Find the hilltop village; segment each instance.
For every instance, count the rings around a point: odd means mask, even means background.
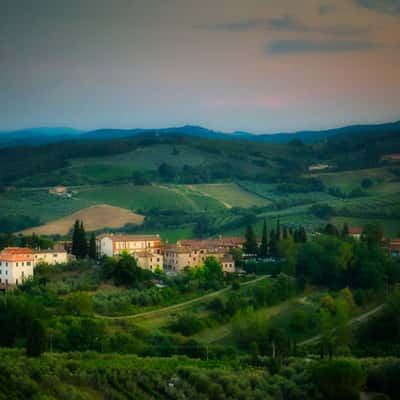
[[[0,288],[11,288],[17,286],[33,275],[36,266],[43,263],[48,265],[65,264],[77,258],[85,258],[100,259],[106,257],[117,258],[125,254],[133,257],[138,267],[152,272],[181,273],[186,269],[204,265],[206,259],[211,257],[219,263],[224,275],[245,272],[237,263],[234,255],[240,254],[241,261],[263,261],[276,262],[276,257],[268,257],[268,251],[261,255],[260,250],[263,245],[264,238],[256,239],[253,232],[248,230],[245,237],[221,237],[212,239],[186,240],[179,240],[175,243],[163,242],[159,234],[102,233],[96,236],[92,235],[90,241],[85,244],[88,248],[92,246],[92,255],[90,249],[84,250],[85,254],[79,255],[79,247],[76,243],[79,239],[79,227],[83,226],[82,222],[75,224],[73,240],[55,242],[54,247],[48,249],[25,247],[5,247],[0,253]],[[400,254],[400,239],[382,240],[382,245],[389,256],[397,258]],[[361,240],[363,233],[363,229],[359,227],[348,228],[348,236],[356,240]],[[285,228],[283,232],[284,238],[289,236]],[[271,242],[265,245],[267,249],[273,246]]]
[[[164,243],[158,234],[140,235],[106,233],[96,236],[96,250],[97,258],[106,257],[118,257],[125,253],[134,257],[140,268],[152,271],[181,272],[187,267],[195,267],[203,264],[207,257],[214,257],[221,265],[224,274],[236,272],[235,261],[231,253],[234,248],[243,249],[244,239],[239,237],[202,240],[181,240],[174,244]],[[35,267],[41,263],[45,263],[49,265],[62,264],[74,259],[70,242],[55,243],[54,249],[34,249],[27,247],[6,247],[0,254],[0,284],[7,286],[14,286],[23,282],[32,275]]]

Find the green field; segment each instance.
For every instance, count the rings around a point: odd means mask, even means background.
[[[119,317],[105,317],[99,315],[96,317],[111,320],[132,320],[139,326],[148,329],[163,329],[177,314],[187,312],[195,313],[197,317],[206,317],[209,313],[204,307],[213,299],[217,297],[224,298],[232,289],[231,287],[227,287],[189,300],[174,305],[151,311],[135,315],[131,315]],[[259,277],[257,278],[243,283],[242,286],[251,286],[256,285],[265,280],[265,277]]]
[[[204,196],[188,196],[175,189],[173,187],[157,185],[137,186],[130,184],[124,185],[116,185],[98,186],[86,188],[79,190],[77,194],[77,198],[96,203],[105,203],[137,211],[142,210],[149,210],[153,208],[166,209],[181,209],[189,211],[197,211],[215,209],[221,208],[220,204],[214,199],[209,199]]]
[[[386,184],[396,179],[396,176],[391,173],[389,168],[385,167],[379,168],[363,169],[359,170],[343,171],[332,173],[313,174],[311,176],[319,178],[323,181],[326,186],[333,186],[338,187],[345,192],[349,192],[352,190],[360,187],[361,182],[364,178],[368,178],[373,181],[374,185],[371,189],[380,191],[384,190]],[[397,181],[398,191],[400,191],[400,182]]]
[[[208,196],[217,200],[223,204],[226,208],[237,207],[248,208],[254,206],[265,206],[271,203],[268,200],[246,190],[234,183],[217,183],[213,184],[209,184],[187,185],[189,189],[200,193],[205,196]]]
[[[78,189],[77,197],[83,199],[94,202],[98,202],[136,210],[147,210],[152,208],[171,209],[180,209],[196,211],[214,211],[222,208],[241,207],[246,208],[254,206],[264,206],[271,203],[267,200],[243,189],[235,183],[225,183],[223,184],[181,185],[159,185],[137,186],[129,184],[119,185],[96,186]]]
[[[92,201],[84,199],[68,198],[51,195],[47,189],[36,189],[32,190],[28,189],[16,189],[6,193],[0,193],[0,216],[19,216],[24,215],[39,218],[41,222],[46,222],[63,217],[79,210],[93,205]]]
[[[162,162],[178,167],[185,165],[199,165],[213,160],[215,156],[190,146],[181,145],[158,144],[153,146],[141,147],[131,152],[105,157],[97,157],[81,159],[75,159],[71,160],[72,168],[78,170],[85,172],[85,168],[93,165],[116,166],[130,171],[137,170],[155,170]],[[173,154],[174,146],[177,150],[178,154]]]
[[[231,336],[232,332],[232,322],[227,322],[229,323],[219,324],[218,326],[203,330],[197,334],[193,335],[193,338],[203,344],[210,344],[214,343],[225,344],[229,344],[232,340]],[[284,301],[276,305],[261,308],[256,311],[256,315],[262,316],[267,320],[274,316],[275,316],[288,310],[295,301],[295,299],[289,299],[291,300]]]

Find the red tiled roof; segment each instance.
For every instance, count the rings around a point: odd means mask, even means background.
[[[179,244],[183,246],[190,246],[198,248],[214,247],[235,246],[241,245],[244,243],[244,239],[240,237],[229,237],[225,238],[215,239],[193,240],[179,240]]]
[[[0,260],[3,261],[29,261],[33,259],[33,252],[31,248],[11,247],[7,247],[0,252]]]
[[[361,234],[362,232],[362,228],[358,227],[353,227],[349,228],[349,233],[354,235]]]
[[[100,234],[95,238],[99,240],[103,238],[108,237],[113,241],[157,241],[161,240],[159,234],[138,235],[120,234],[110,234],[104,233],[106,234]]]

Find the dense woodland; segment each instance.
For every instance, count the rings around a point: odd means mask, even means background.
[[[261,182],[271,182],[282,181],[288,183],[305,171],[308,163],[330,160],[337,170],[376,167],[382,163],[381,157],[386,154],[400,152],[400,141],[398,132],[390,132],[385,134],[341,135],[329,137],[325,143],[303,144],[298,139],[286,145],[235,141],[220,139],[207,139],[185,136],[181,134],[162,137],[149,133],[145,135],[125,139],[81,142],[73,141],[60,144],[50,144],[33,147],[27,146],[0,149],[1,168],[0,173],[0,184],[5,185],[12,185],[22,178],[39,174],[53,172],[60,169],[61,175],[56,183],[53,175],[48,173],[48,181],[40,180],[42,186],[58,184],[63,175],[70,185],[78,184],[68,174],[69,159],[109,156],[129,152],[140,148],[162,144],[180,145],[184,144],[205,152],[215,155],[215,162],[197,167],[187,165],[177,168],[165,163],[161,164],[158,170],[146,173],[137,172],[131,177],[134,182],[143,184],[148,181],[191,183],[212,182],[228,179],[253,180]],[[258,173],[250,173],[238,166],[237,160],[246,160],[253,163],[261,169]],[[221,155],[227,156],[231,161],[218,162]]]

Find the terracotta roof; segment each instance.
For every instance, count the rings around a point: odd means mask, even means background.
[[[349,229],[349,233],[355,235],[362,234],[362,228],[358,227],[352,227],[350,228]]]
[[[233,259],[232,255],[228,254],[226,254],[219,260],[222,262],[233,262]]]
[[[171,251],[169,252],[186,253],[190,253],[192,250],[193,249],[189,246],[183,246],[175,244],[166,244],[165,249],[166,252]]]
[[[388,246],[392,248],[397,247],[395,248],[400,247],[400,238],[392,238],[394,239],[390,239],[388,244],[390,245]]]
[[[3,249],[0,254],[0,260],[3,261],[29,261],[33,260],[33,254],[32,249],[28,248],[14,247],[8,247],[4,249]]]
[[[96,235],[96,239],[100,240],[103,238],[108,237],[114,241],[155,241],[160,240],[160,238],[159,234],[138,235],[122,234],[115,234],[111,233],[111,234],[104,233],[97,236]]]
[[[66,253],[66,250],[48,249],[34,249],[33,252],[33,254],[41,254],[52,253],[50,254],[57,253]]]
[[[183,246],[194,246],[198,248],[204,247],[203,248],[212,246],[217,247],[229,246],[242,245],[244,242],[244,238],[240,237],[229,237],[225,238],[216,239],[194,240],[182,240],[178,242]]]

